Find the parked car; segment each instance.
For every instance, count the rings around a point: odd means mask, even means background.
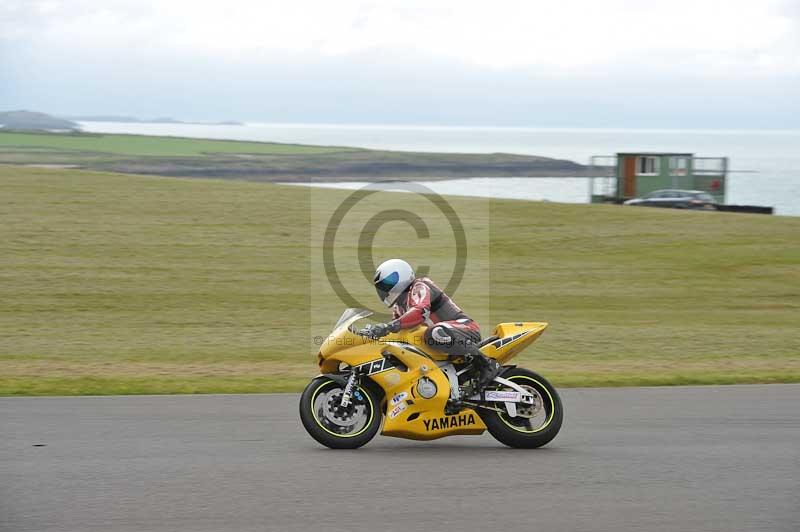
[[[714,198],[706,192],[693,190],[658,190],[648,194],[641,198],[630,199],[624,202],[625,205],[659,207],[689,209],[705,209],[712,210],[716,209],[716,204]]]

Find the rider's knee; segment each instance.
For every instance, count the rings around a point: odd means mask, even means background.
[[[431,345],[453,345],[454,339],[447,329],[441,326],[434,326],[427,330],[425,334],[427,342]]]

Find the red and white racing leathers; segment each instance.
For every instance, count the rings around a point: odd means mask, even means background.
[[[424,323],[428,325],[425,335],[426,344],[454,356],[461,356],[470,352],[470,346],[479,343],[481,338],[478,324],[472,320],[429,278],[417,278],[393,307],[394,319],[392,323],[395,329],[411,328]]]

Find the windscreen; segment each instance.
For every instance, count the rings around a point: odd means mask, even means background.
[[[345,323],[366,317],[372,314],[372,311],[365,309],[354,308],[350,308],[345,310],[341,316],[332,329],[336,330]]]

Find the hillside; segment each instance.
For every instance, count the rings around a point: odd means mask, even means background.
[[[300,145],[258,142],[130,135],[76,133],[72,134],[45,134],[0,132],[0,163],[76,165],[93,170],[180,177],[208,177],[257,181],[309,181],[372,180],[382,178],[412,178],[439,179],[481,176],[577,176],[585,175],[585,166],[569,161],[542,157],[506,154],[468,154],[400,152],[341,147]]]
[[[79,115],[77,116],[68,116],[67,119],[76,121],[99,122],[143,123],[176,124],[192,124],[215,125],[244,125],[240,122],[231,120],[218,121],[198,122],[180,120],[169,117],[156,117],[148,119],[142,119],[135,117],[120,115]]]
[[[336,298],[319,297],[309,269],[312,215],[324,206],[337,205],[349,192],[252,183],[146,177],[106,173],[0,166],[0,277],[0,394],[73,394],[298,391],[315,372],[313,334],[325,334],[344,306]],[[517,362],[549,375],[558,386],[773,382],[800,382],[800,354],[797,349],[797,317],[800,312],[799,218],[464,198],[449,198],[470,235],[487,230],[488,246],[472,250],[486,276],[485,284],[463,284],[454,297],[490,333],[493,323],[523,319],[549,321],[550,329]],[[431,239],[415,241],[414,249],[425,256],[434,277],[451,263],[451,249]],[[408,233],[381,231],[376,238],[378,255],[409,254]],[[409,194],[392,194],[391,208],[423,212],[428,200]],[[375,298],[372,287],[357,272],[344,277],[367,302]],[[341,271],[358,272],[354,253],[341,264]],[[346,225],[342,234],[357,234],[358,226]],[[311,318],[327,326],[310,328]]]
[[[0,126],[6,129],[15,130],[76,130],[80,128],[77,123],[42,113],[21,110],[17,111],[0,112]]]

